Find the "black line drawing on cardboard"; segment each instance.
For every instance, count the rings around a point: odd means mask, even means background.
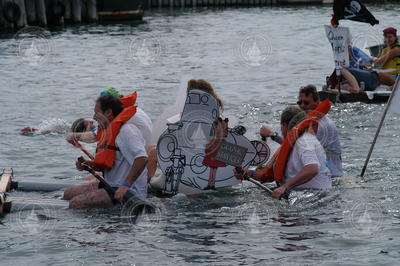
[[[219,107],[216,99],[208,93],[201,90],[191,89],[188,93],[183,111],[181,115],[180,121],[173,123],[168,123],[167,128],[158,140],[157,149],[157,153],[159,165],[166,178],[163,192],[167,194],[177,194],[180,190],[180,186],[183,185],[197,189],[215,189],[235,185],[239,182],[233,175],[233,166],[218,162],[215,158],[222,141],[228,142],[247,149],[242,165],[245,168],[262,164],[268,160],[270,153],[269,147],[264,143],[257,141],[252,142],[245,137],[246,128],[240,125],[233,128],[228,128],[228,119],[224,120],[220,118]]]

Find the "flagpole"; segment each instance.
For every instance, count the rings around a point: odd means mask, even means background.
[[[372,144],[369,151],[368,155],[361,172],[361,177],[365,176],[364,175],[371,156],[378,137],[389,108],[394,95],[397,90],[398,85],[400,77],[400,76],[398,76],[395,83],[391,94],[387,103],[384,111],[379,125],[377,130]]]

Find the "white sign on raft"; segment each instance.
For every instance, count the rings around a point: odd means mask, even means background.
[[[234,166],[217,160],[218,153],[221,147],[240,147],[244,154],[244,158],[240,165],[246,168],[252,166],[256,166],[264,163],[268,160],[270,153],[269,147],[265,143],[258,141],[250,141],[244,136],[245,128],[240,126],[233,128],[228,127],[228,121],[220,119],[219,107],[215,98],[208,93],[201,90],[193,89],[188,92],[184,108],[179,121],[167,124],[167,128],[159,138],[157,146],[157,154],[159,166],[165,176],[164,193],[173,195],[179,192],[185,193],[189,189],[200,191],[232,186],[239,182],[234,176]]]
[[[326,35],[332,47],[333,53],[334,53],[334,57],[336,73],[338,75],[340,74],[340,70],[344,67],[349,67],[350,63],[349,56],[349,47],[351,39],[350,32],[349,28],[345,27],[334,27],[329,25],[325,25],[325,29]]]

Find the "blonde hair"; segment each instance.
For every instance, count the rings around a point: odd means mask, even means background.
[[[196,80],[194,79],[188,81],[188,85],[187,92],[188,92],[193,89],[198,89],[206,92],[210,94],[214,97],[215,97],[220,108],[223,109],[223,103],[222,101],[215,92],[215,90],[211,84],[205,80],[201,79]]]

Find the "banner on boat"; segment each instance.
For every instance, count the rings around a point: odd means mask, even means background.
[[[329,25],[325,25],[326,35],[332,47],[334,58],[336,73],[338,75],[340,75],[340,70],[344,67],[349,67],[350,63],[349,56],[349,47],[351,40],[350,32],[349,28],[345,27],[334,27]]]
[[[262,164],[268,160],[270,153],[269,147],[262,141],[251,141],[244,136],[246,130],[243,126],[229,127],[229,120],[220,118],[220,109],[216,99],[207,92],[195,89],[188,92],[184,108],[179,121],[167,124],[167,128],[159,138],[157,146],[157,154],[159,165],[165,177],[164,194],[175,194],[188,188],[200,190],[206,190],[231,186],[239,182],[234,176],[233,168],[239,164],[245,168]],[[217,156],[224,156],[232,165],[219,161]]]
[[[345,19],[362,22],[366,23],[370,23],[372,26],[379,23],[379,22],[359,0],[334,0],[333,8],[334,14],[333,19],[334,17],[334,24],[339,25],[339,20]]]

